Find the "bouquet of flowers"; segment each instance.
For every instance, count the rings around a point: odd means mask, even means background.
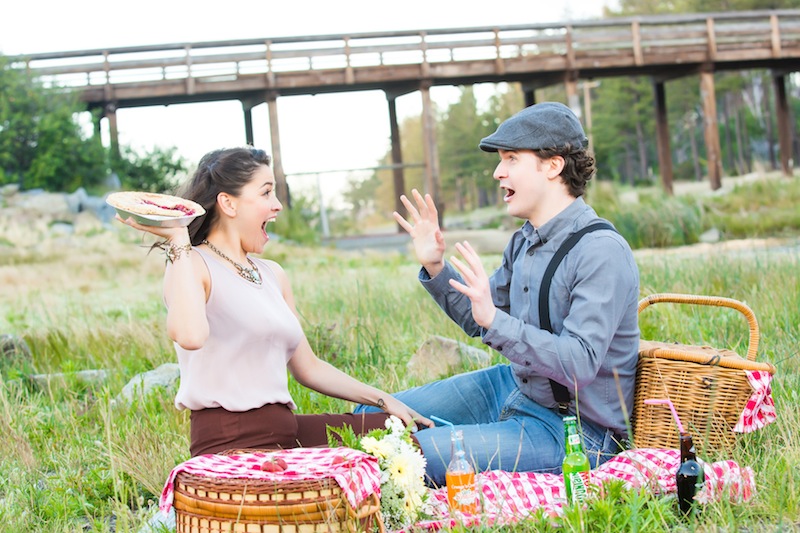
[[[410,437],[410,431],[399,418],[392,416],[387,419],[385,430],[376,429],[359,439],[348,425],[338,429],[328,427],[328,440],[331,447],[342,445],[370,454],[377,458],[381,474],[381,513],[386,527],[390,530],[401,530],[433,515],[433,506],[429,499],[429,492],[424,482],[426,461],[420,450],[416,448]]]

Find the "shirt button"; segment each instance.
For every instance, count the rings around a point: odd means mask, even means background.
[[[497,347],[497,351],[501,351],[503,350],[503,346],[501,345]]]
[[[525,361],[525,365],[528,366],[530,366],[530,361]]]
[[[529,289],[527,286],[523,288],[523,290],[526,294],[529,290]]]
[[[528,257],[529,256],[533,256],[535,252],[534,248],[530,248],[527,252]]]
[[[492,343],[490,342],[486,342],[487,346],[491,347],[492,345]]]
[[[525,384],[527,384],[528,381],[527,378],[523,378],[522,381]]]

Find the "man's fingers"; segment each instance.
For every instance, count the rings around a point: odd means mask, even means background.
[[[425,198],[425,202],[428,209],[431,215],[438,220],[438,210],[431,195],[426,193]]]
[[[400,199],[403,204],[408,212],[417,223],[421,217],[417,209],[412,203],[405,195],[400,195]]]
[[[467,241],[463,241],[463,243],[456,243],[456,249],[464,258],[474,273],[484,273],[485,271],[479,256]]]
[[[455,256],[451,256],[450,260],[454,267],[460,272],[462,276],[468,284],[471,284],[471,280],[474,278],[474,274],[471,268],[469,267]]]
[[[422,218],[428,218],[429,214],[428,211],[428,207],[425,201],[417,189],[412,189],[412,195],[413,195],[417,205],[417,207]]]
[[[393,212],[393,216],[397,222],[406,232],[411,233],[414,227],[401,215],[397,211]]]

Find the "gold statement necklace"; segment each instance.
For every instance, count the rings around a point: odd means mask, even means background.
[[[218,249],[207,240],[203,240],[202,243],[206,245],[215,253],[232,264],[237,270],[239,275],[247,281],[260,285],[262,282],[262,278],[257,267],[251,259],[246,255],[246,259],[252,268],[247,268],[234,261]]]

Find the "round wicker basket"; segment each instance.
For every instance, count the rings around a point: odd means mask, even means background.
[[[352,508],[338,484],[331,478],[312,480],[273,481],[252,479],[230,478],[223,479],[183,472],[176,475],[174,486],[174,505],[176,513],[176,533],[333,533],[340,532],[385,531],[380,514],[380,500],[374,493],[357,509]],[[234,452],[223,452],[230,455]]]

